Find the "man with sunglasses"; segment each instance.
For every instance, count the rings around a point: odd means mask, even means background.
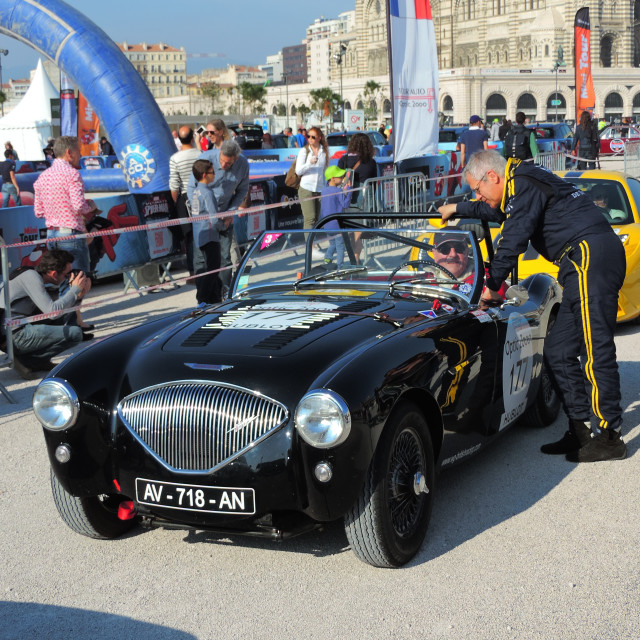
[[[469,270],[468,247],[462,236],[458,234],[437,234],[434,240],[434,251],[433,253],[436,264],[441,265],[454,275],[458,279],[464,279],[473,273]]]
[[[563,299],[554,323],[545,342],[545,360],[560,392],[569,427],[561,440],[542,446],[543,454],[564,454],[570,462],[590,462],[625,458],[626,446],[621,437],[622,418],[620,385],[614,340],[619,292],[625,276],[626,262],[623,246],[607,221],[590,199],[581,191],[544,168],[511,158],[507,161],[495,151],[480,151],[472,157],[463,173],[463,178],[475,193],[477,200],[442,206],[438,209],[444,221],[454,216],[479,218],[503,224],[501,238],[491,265],[483,298],[497,299],[498,283],[507,277],[530,242],[541,255],[559,266],[558,280],[563,289]]]

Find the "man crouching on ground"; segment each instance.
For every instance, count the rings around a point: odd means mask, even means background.
[[[42,313],[49,313],[71,308],[88,293],[91,287],[91,280],[82,272],[71,274],[74,255],[65,250],[53,249],[45,253],[36,268],[20,267],[11,273],[9,279],[9,290],[12,319],[24,318]],[[23,378],[28,380],[40,377],[36,372],[50,370],[55,366],[50,359],[81,341],[92,338],[92,334],[83,334],[82,330],[76,323],[76,313],[67,313],[51,319],[22,325],[11,331],[14,349],[14,368]],[[51,294],[45,285],[58,286],[69,277],[69,287],[61,297],[57,297],[56,293]],[[4,309],[4,285],[0,285],[0,308]]]

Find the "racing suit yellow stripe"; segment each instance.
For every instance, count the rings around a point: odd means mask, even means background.
[[[591,385],[592,401],[592,406],[594,413],[599,419],[601,428],[606,428],[607,424],[600,410],[599,403],[599,391],[593,369],[593,344],[592,340],[590,316],[588,293],[588,283],[587,276],[590,260],[590,253],[588,243],[583,240],[580,244],[582,259],[582,264],[579,266],[572,260],[578,274],[582,323],[587,356],[587,360],[585,366],[585,374]]]

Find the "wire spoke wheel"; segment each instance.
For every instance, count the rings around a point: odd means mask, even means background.
[[[400,402],[389,418],[379,442],[359,497],[345,517],[345,530],[354,553],[363,561],[378,567],[398,567],[409,561],[418,551],[425,537],[432,509],[435,477],[433,449],[429,430],[424,416],[418,407],[409,402]]]
[[[412,534],[419,520],[420,512],[426,501],[425,487],[421,490],[419,486],[420,480],[425,474],[425,466],[424,451],[419,438],[414,429],[409,428],[404,430],[397,438],[394,449],[391,455],[390,468],[387,480],[388,506],[392,526],[399,536],[406,537]]]

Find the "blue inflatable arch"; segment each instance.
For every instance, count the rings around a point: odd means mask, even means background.
[[[168,159],[175,150],[175,144],[167,124],[157,104],[143,80],[114,42],[99,28],[78,11],[60,0],[0,0],[0,32],[28,44],[56,63],[72,80],[87,99],[99,117],[120,160],[130,191],[140,193],[151,193],[168,189]]]

